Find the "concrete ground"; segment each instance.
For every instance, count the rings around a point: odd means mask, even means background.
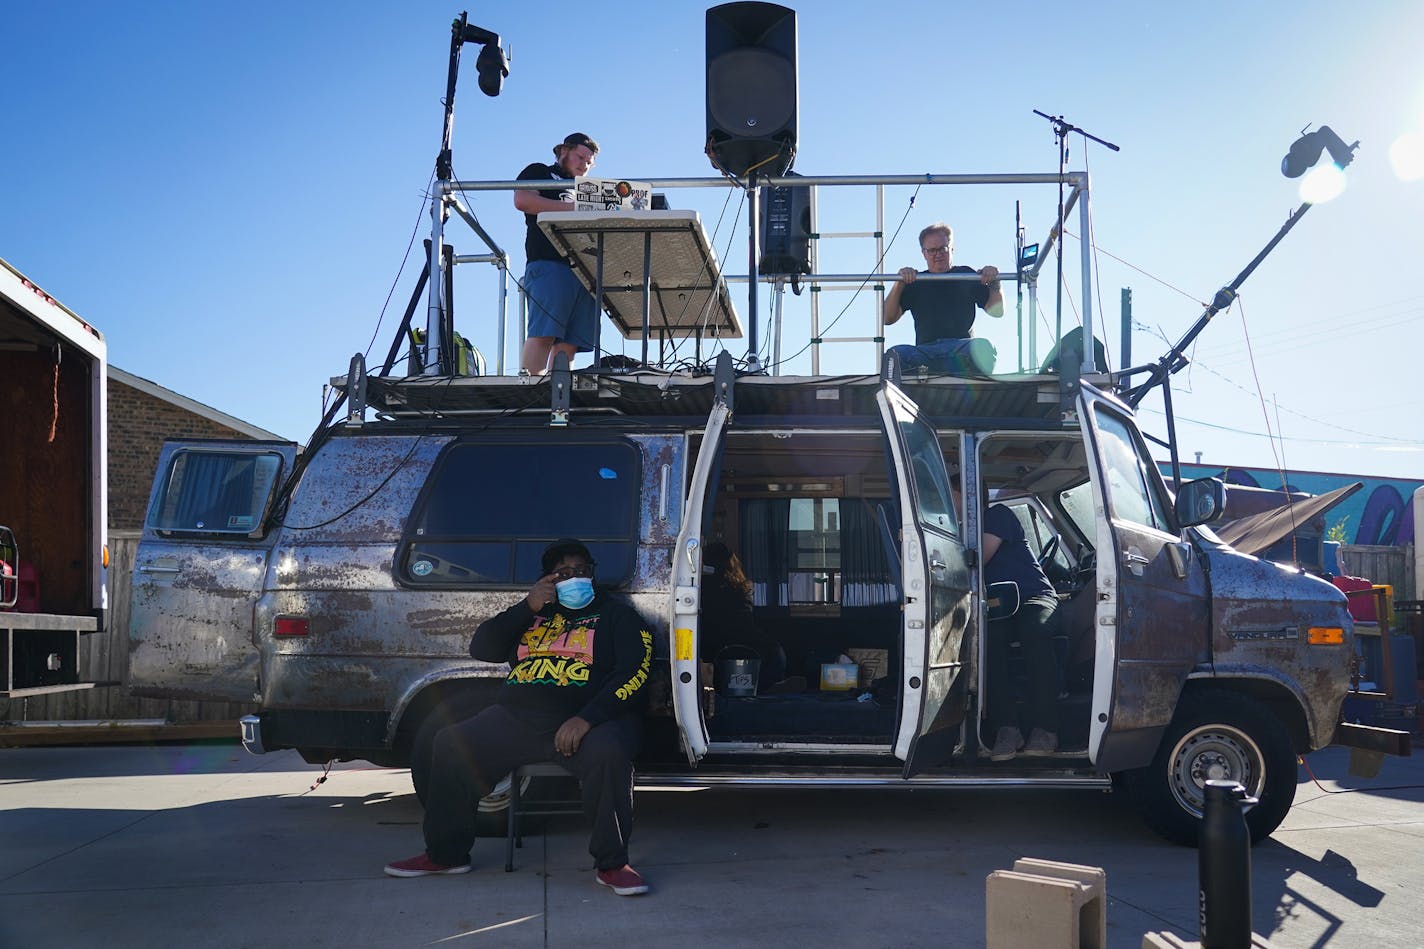
[[[1109,946],[1137,949],[1146,930],[1196,938],[1197,853],[1155,838],[1121,802],[1102,792],[838,792],[639,791],[635,864],[655,887],[647,897],[619,898],[594,884],[581,817],[555,818],[546,835],[527,838],[513,873],[504,873],[502,841],[480,840],[471,875],[414,879],[387,879],[382,864],[421,851],[420,812],[406,773],[344,764],[313,790],[320,771],[287,752],[252,758],[236,745],[0,749],[0,947],[203,945],[219,947],[514,946],[983,946],[986,875],[1023,855],[1100,866],[1107,872]],[[1320,787],[1302,770],[1296,805],[1275,837],[1253,850],[1253,927],[1279,947],[1415,947],[1422,944],[1418,895],[1424,888],[1424,758],[1390,759],[1375,779],[1348,776],[1345,751],[1327,750],[1308,759]]]

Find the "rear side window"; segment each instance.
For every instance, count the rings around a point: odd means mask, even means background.
[[[641,481],[641,454],[634,444],[621,440],[577,443],[456,443],[438,461],[407,530],[400,574],[408,584],[447,587],[486,586],[528,586],[540,577],[540,554],[555,538],[572,537],[585,542],[597,563],[596,582],[614,585],[627,581],[635,563],[638,532],[638,500]]]
[[[275,452],[253,452],[182,450],[173,455],[155,501],[150,506],[147,526],[158,531],[248,535],[258,531],[275,483],[282,466],[282,456]]]

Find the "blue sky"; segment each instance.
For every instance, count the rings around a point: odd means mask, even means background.
[[[1424,477],[1424,394],[1417,383],[1424,343],[1424,293],[1414,278],[1424,246],[1424,180],[1402,181],[1388,160],[1392,142],[1424,131],[1424,5],[1408,0],[1285,3],[879,4],[800,3],[800,147],[796,170],[806,174],[1054,172],[1058,159],[1051,128],[1031,110],[1053,113],[1123,147],[1117,154],[1073,140],[1070,167],[1091,171],[1098,288],[1116,361],[1120,287],[1134,289],[1134,364],[1159,355],[1273,235],[1300,200],[1279,159],[1306,124],[1327,124],[1361,147],[1341,198],[1313,208],[1243,288],[1242,304],[1212,322],[1176,385],[1185,460],[1396,476]],[[0,149],[0,255],[103,331],[115,365],[301,442],[319,417],[323,384],[370,344],[383,357],[415,276],[408,263],[380,330],[375,329],[417,223],[423,237],[422,197],[439,143],[450,21],[462,8],[444,3],[7,3],[5,148]],[[703,3],[550,3],[478,5],[469,16],[513,45],[512,72],[498,100],[478,93],[471,49],[457,98],[454,155],[459,178],[508,179],[575,128],[602,142],[598,174],[642,179],[706,175]],[[958,264],[1011,266],[1014,202],[1021,199],[1031,240],[1042,240],[1054,218],[1054,189],[935,189],[887,193],[886,230],[901,229],[883,269],[919,263],[914,234],[940,217],[955,225]],[[496,362],[494,272],[465,266],[459,275],[460,330]],[[522,268],[522,224],[506,193],[471,196],[474,212]],[[869,202],[823,189],[821,229],[870,230]],[[825,293],[823,321],[849,303],[836,333],[871,335],[871,296]],[[822,270],[872,270],[873,247],[846,240],[823,255]],[[697,208],[712,232],[726,195],[674,193],[674,206]],[[735,205],[715,235],[719,252],[744,271],[745,237],[729,228]],[[823,370],[866,371],[870,357],[828,346]],[[980,320],[1006,362],[1016,348],[1012,327]],[[783,351],[800,349],[809,327],[792,306]],[[888,332],[890,343],[911,341],[908,320]],[[481,250],[456,229],[461,254]],[[1078,244],[1066,242],[1075,276]]]

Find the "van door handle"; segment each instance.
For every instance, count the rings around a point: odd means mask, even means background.
[[[930,564],[931,570],[936,573],[943,573],[947,568],[947,564],[940,560],[931,557]]]
[[[179,567],[160,566],[148,565],[140,565],[135,568],[136,572],[159,574],[177,574],[181,571]]]
[[[1148,558],[1133,549],[1124,553],[1122,559],[1123,564],[1130,570],[1133,575],[1139,577],[1143,575],[1143,568],[1151,562]]]

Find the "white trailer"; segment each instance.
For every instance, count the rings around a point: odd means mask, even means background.
[[[0,698],[17,698],[94,687],[82,679],[78,664],[80,636],[105,631],[107,608],[107,346],[101,333],[0,258],[0,511]]]

